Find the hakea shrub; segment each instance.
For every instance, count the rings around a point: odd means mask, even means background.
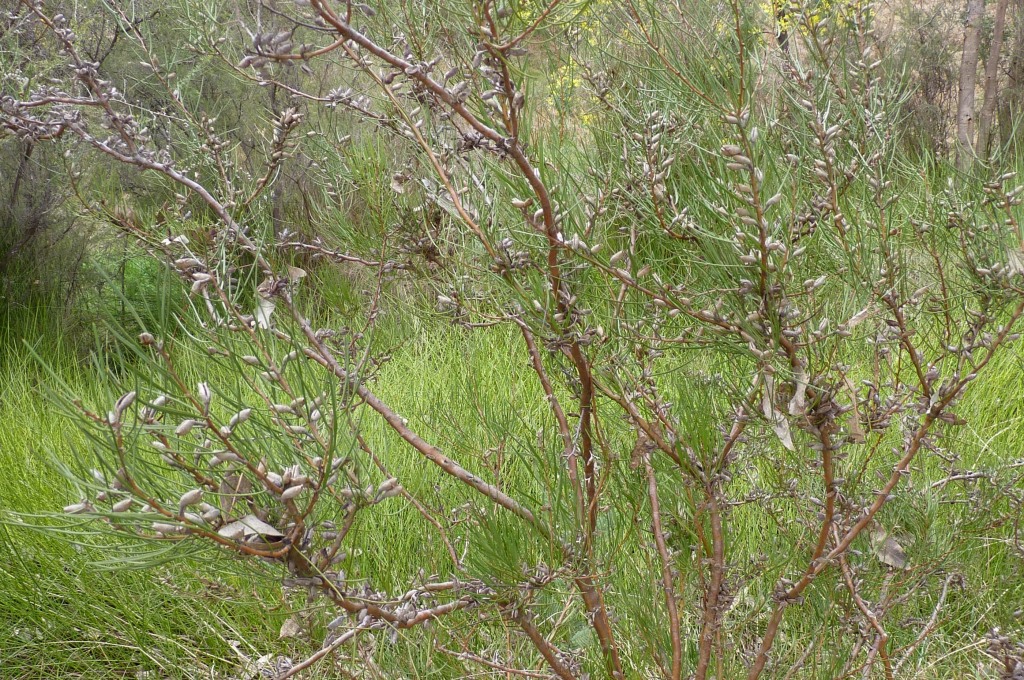
[[[78,402],[77,418],[91,435],[99,468],[79,481],[88,497],[64,510],[102,519],[103,530],[184,547],[201,543],[282,567],[288,587],[326,605],[321,651],[278,673],[285,678],[342,649],[382,637],[420,636],[453,677],[472,669],[544,677],[798,677],[811,662],[830,677],[900,671],[941,626],[942,610],[962,580],[943,571],[949,556],[910,542],[895,526],[970,476],[943,438],[964,422],[957,407],[975,382],[1015,340],[1024,302],[1019,189],[1008,175],[940,187],[902,167],[896,152],[901,85],[882,79],[871,3],[788,11],[785,49],[762,37],[773,19],[745,3],[561,2],[438,2],[411,10],[403,3],[359,4],[318,0],[256,12],[191,7],[191,49],[235,68],[236,78],[279,95],[269,129],[243,153],[197,102],[180,93],[147,34],[117,1],[109,4],[155,79],[169,90],[168,109],[140,107],[78,52],[74,25],[41,2],[25,0],[9,21],[46,31],[58,62],[52,79],[0,97],[0,124],[7,134],[68,145],[72,165],[89,152],[161,178],[165,212],[198,215],[208,234],[185,236],[180,218],[132,219],[102,203],[89,205],[179,273],[194,300],[184,339],[153,329],[130,349],[136,385],[107,412]],[[406,308],[451,320],[464,334],[515,334],[534,391],[528,406],[543,405],[544,427],[480,419],[481,442],[460,440],[468,429],[428,433],[384,398],[376,380],[387,360],[373,336],[391,290],[403,290]],[[447,555],[440,570],[415,569],[397,593],[345,575],[356,518],[390,504],[421,516]],[[378,237],[330,234],[359,138],[384,136],[394,154],[380,183],[402,224]],[[325,225],[320,239],[262,228],[271,189],[288,164],[302,161],[323,191],[310,199]],[[316,286],[303,268],[338,266],[361,271],[362,309],[344,324],[314,320]],[[999,484],[971,496],[971,513],[992,513],[991,539],[1005,542],[1020,498]],[[196,381],[177,366],[174,343],[204,347],[226,382]],[[545,68],[581,113],[577,120],[556,117],[538,83]],[[448,508],[416,495],[410,474],[430,477],[451,494]],[[519,466],[511,482],[483,461],[494,439]],[[423,463],[394,474],[395,454],[380,454],[381,441],[400,444]],[[170,123],[176,132],[156,140],[150,130]],[[950,508],[949,527],[967,521]]]

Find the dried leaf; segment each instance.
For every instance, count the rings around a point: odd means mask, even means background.
[[[244,540],[245,526],[239,521],[234,521],[223,526],[217,531],[218,535],[231,540]]]
[[[866,439],[866,433],[860,422],[859,403],[856,386],[848,376],[844,376],[844,382],[850,396],[853,408],[850,413],[850,418],[849,431],[851,440],[855,443],[863,443]]]
[[[298,637],[301,633],[301,625],[295,617],[290,617],[285,620],[281,627],[279,635],[279,639],[283,640],[289,638]]]
[[[808,377],[805,368],[801,365],[794,373],[793,380],[795,384],[794,394],[789,403],[788,408],[791,415],[806,415],[807,411],[806,393],[808,386]]]
[[[788,420],[786,418],[783,413],[774,407],[774,380],[772,375],[764,375],[764,388],[762,398],[762,408],[764,416],[772,425],[773,430],[780,440],[785,448],[791,451],[795,451],[795,446],[793,442]]]
[[[257,307],[254,314],[258,327],[262,329],[269,329],[271,326],[271,317],[276,307],[276,301],[270,297],[259,296]]]
[[[1012,274],[1024,274],[1024,252],[1022,252],[1022,248],[1009,248],[1007,256],[1007,264],[1008,268]]]
[[[234,473],[225,476],[221,482],[219,489],[221,509],[225,517],[230,516],[232,510],[237,501],[252,493],[253,487],[248,478],[241,474]]]
[[[218,531],[218,535],[234,540],[252,541],[256,539],[265,540],[272,543],[284,538],[284,534],[271,525],[261,520],[255,514],[250,514],[240,519],[222,526]]]
[[[246,529],[246,535],[259,536],[266,539],[275,540],[284,538],[284,534],[273,526],[265,522],[253,514],[249,514],[239,520]]]
[[[875,521],[869,528],[869,536],[872,550],[879,561],[888,566],[897,569],[906,570],[910,568],[905,550],[899,542],[894,538],[879,524]]]

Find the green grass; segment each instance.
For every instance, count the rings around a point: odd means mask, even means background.
[[[146,669],[174,679],[237,668],[240,660],[229,640],[254,658],[270,653],[301,657],[315,649],[315,642],[277,639],[277,630],[296,602],[284,603],[278,586],[281,573],[273,568],[260,569],[221,555],[204,553],[148,570],[100,569],[94,565],[120,552],[116,540],[103,547],[74,545],[67,536],[21,527],[11,514],[50,511],[80,499],[74,488],[58,473],[51,454],[69,462],[89,449],[78,430],[46,396],[46,375],[31,358],[14,359],[7,350],[0,391],[0,496],[6,522],[0,530],[0,677],[127,677]],[[548,421],[517,338],[502,330],[473,335],[427,323],[392,330],[403,341],[379,378],[378,391],[422,433],[474,471],[520,494],[540,492],[531,436]],[[950,593],[937,630],[904,667],[905,677],[940,678],[974,669],[981,659],[976,642],[994,625],[1020,633],[1014,612],[1024,600],[1021,560],[1007,546],[1010,528],[989,529],[968,503],[941,507],[928,482],[946,475],[935,457],[924,456],[910,479],[914,492],[885,511],[885,524],[919,536],[909,550],[914,562],[943,557],[962,577]],[[400,588],[418,569],[447,574],[452,563],[430,524],[409,507],[394,501],[366,517],[353,533],[346,569],[352,580],[368,578],[379,588]],[[970,423],[944,443],[958,454],[962,468],[998,471],[1022,451],[1021,356],[1007,354],[960,408]],[[741,620],[762,609],[773,580],[754,577],[744,561],[757,554],[790,549],[789,537],[773,534],[774,521],[753,505],[733,512],[729,550],[737,573],[747,579],[726,619]],[[473,499],[370,419],[365,420],[366,436],[387,466],[426,506],[451,508]],[[802,608],[788,617],[778,649],[788,654],[818,637],[826,649],[845,645],[842,631],[821,628],[829,611],[844,597],[826,586],[827,580],[812,588]],[[620,558],[608,597],[611,608],[644,629],[658,628],[649,604],[659,594],[647,577],[654,565]],[[51,366],[87,404],[112,403],[115,380],[95,365],[79,363],[58,345],[45,348]],[[447,634],[415,632],[381,651],[377,662],[401,675],[414,667],[430,677],[461,677],[458,667],[424,657],[420,645]],[[892,647],[911,643],[930,613],[942,581],[932,575],[927,594],[890,613]],[[626,501],[602,515],[602,531],[628,555],[637,540]],[[181,347],[182,371],[204,375],[214,383],[235,379],[197,351]],[[470,557],[469,569],[499,573],[511,550],[532,550],[529,540]],[[591,648],[595,643],[583,619],[574,613],[555,634],[562,644]],[[830,678],[843,663],[824,652],[809,658],[805,678]],[[557,617],[561,601],[554,592],[536,603],[539,611]],[[486,525],[452,532],[456,545],[492,528]],[[482,645],[493,645],[501,624],[492,620],[490,630],[479,633]],[[970,484],[943,494],[944,499],[969,501]],[[682,623],[692,641],[700,623],[689,613]],[[773,554],[768,563],[785,564],[792,556]],[[696,644],[688,641],[684,652],[695,659]],[[460,617],[450,624],[456,629],[468,620]],[[898,577],[893,587],[912,587]]]
[[[304,657],[316,649],[331,615],[322,600],[310,604],[311,638],[278,640],[278,630],[294,609],[308,608],[302,599],[281,594],[282,570],[207,549],[149,569],[124,569],[137,546],[113,539],[27,527],[56,522],[38,516],[82,499],[59,465],[88,470],[93,449],[51,391],[71,393],[93,408],[107,409],[134,378],[115,337],[98,325],[99,347],[88,351],[81,331],[73,339],[60,332],[60,318],[38,303],[5,317],[0,336],[0,678],[130,678],[142,670],[172,679],[238,672],[243,654]],[[520,498],[545,498],[565,491],[551,487],[559,442],[519,336],[508,327],[469,333],[417,310],[414,292],[390,301],[374,340],[375,348],[392,351],[374,388],[416,431],[474,472]],[[1024,563],[1012,547],[1013,523],[990,526],[992,518],[978,512],[996,496],[994,483],[953,482],[941,491],[930,486],[950,472],[937,455],[921,454],[903,493],[879,517],[888,528],[917,536],[907,552],[915,565],[939,559],[943,568],[886,618],[893,650],[912,643],[931,614],[946,574],[957,574],[936,629],[902,668],[905,677],[937,680],[955,674],[984,678],[991,667],[978,643],[993,626],[1019,637],[1024,632],[1017,611],[1024,600]],[[602,422],[618,460],[611,465],[615,502],[600,513],[600,552],[615,565],[606,598],[619,620],[636,624],[624,654],[640,665],[669,644],[657,607],[661,595],[651,576],[659,567],[639,542],[648,540],[633,519],[645,506],[644,481],[626,465],[634,439],[621,419],[609,416]],[[1024,357],[1011,351],[992,364],[958,409],[969,423],[940,441],[959,469],[983,471],[1019,492],[1024,469],[1007,466],[1024,458]],[[780,501],[769,512],[758,504],[740,505],[728,516],[730,565],[735,597],[725,625],[762,629],[776,575],[798,571],[806,553],[798,520],[807,511]],[[453,563],[435,528],[412,507],[396,499],[361,515],[346,546],[350,556],[342,565],[352,582],[370,581],[377,589],[401,590],[420,572],[450,575]],[[833,573],[810,588],[803,604],[787,616],[775,653],[793,659],[814,639],[822,650],[810,656],[801,678],[833,678],[845,661],[852,637],[833,623],[849,602]],[[415,630],[379,648],[375,660],[393,677],[463,678],[466,667],[428,651],[433,643],[460,638],[471,625],[476,650],[504,649],[509,639],[500,620],[466,613],[429,630]],[[534,538],[518,532],[503,514],[490,514],[483,522],[461,522],[447,532],[457,551],[472,543],[466,565],[471,576],[491,576],[496,587],[518,580],[522,566],[551,560]],[[370,413],[360,421],[368,442],[388,468],[424,506],[444,513],[477,500],[407,446]],[[711,421],[716,402],[703,396],[730,367],[725,358],[712,365],[698,352],[665,361],[667,396],[693,414],[695,432]],[[226,396],[249,404],[260,401],[229,361],[213,360],[201,345],[176,331],[175,364],[190,385],[205,379]],[[315,302],[319,324],[359,326],[360,306],[347,273],[322,267],[310,275],[327,293]],[[759,443],[755,463],[732,483],[733,497],[755,485],[781,489],[801,465],[770,440]],[[597,643],[581,612],[573,608],[551,635],[559,646],[584,651],[584,665],[600,678]],[[699,585],[692,579],[683,591],[689,605],[682,618],[686,664],[692,666],[697,656]],[[853,558],[870,582],[866,597],[876,598],[885,573],[862,539]],[[560,616],[568,594],[553,587],[534,602],[537,617],[550,623]],[[146,327],[171,309],[158,289],[136,296],[161,312],[131,323]],[[847,477],[863,462],[865,452],[854,448],[839,474]],[[886,472],[892,462],[884,445],[867,474]],[[687,556],[694,538],[680,529],[672,547]],[[681,502],[670,511],[683,527],[694,511]],[[918,584],[898,574],[890,587],[901,592]],[[313,388],[325,378],[307,371],[300,376]],[[669,490],[675,474],[667,468],[658,472]],[[993,509],[1011,517],[1015,511],[999,500]],[[821,496],[813,485],[800,492]]]
[[[0,511],[3,517],[0,533],[0,678],[98,678],[135,677],[140,670],[158,671],[161,677],[196,677],[203,668],[232,669],[240,660],[227,640],[239,640],[243,651],[256,654],[275,639],[272,621],[285,618],[273,613],[273,580],[243,579],[222,565],[213,573],[196,561],[178,562],[155,570],[97,569],[95,563],[106,556],[102,550],[77,545],[65,536],[22,527],[13,513],[34,513],[59,509],[77,497],[74,490],[53,465],[52,453],[69,461],[86,448],[79,432],[42,390],[45,375],[21,347],[6,345],[0,369]],[[89,401],[107,397],[108,388],[97,368],[81,363],[58,342],[51,339],[42,347],[57,371]],[[21,326],[18,333],[28,338],[31,327]]]

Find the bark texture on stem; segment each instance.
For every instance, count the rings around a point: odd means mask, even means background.
[[[984,0],[967,0],[964,38],[959,80],[957,116],[958,166],[963,170],[972,163],[976,155],[974,144],[977,71],[981,33],[980,28],[985,8]]]
[[[995,21],[987,60],[985,65],[984,88],[984,95],[982,107],[978,122],[978,131],[976,151],[978,157],[984,160],[988,160],[992,127],[997,105],[998,95],[998,81],[1000,60],[1004,38],[1008,0],[998,0],[995,17]]]

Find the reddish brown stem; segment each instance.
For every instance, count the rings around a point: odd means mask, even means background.
[[[648,495],[651,503],[652,527],[657,548],[662,565],[662,584],[669,620],[672,649],[672,665],[669,677],[673,680],[680,680],[682,669],[682,648],[677,596],[674,589],[673,562],[666,543],[661,517],[660,503],[655,472],[648,453],[644,453],[644,463],[648,480]]]
[[[565,665],[558,656],[558,652],[533,624],[532,619],[525,611],[515,611],[512,615],[513,620],[519,625],[530,640],[543,657],[555,675],[563,680],[576,680],[575,676]]]
[[[708,505],[712,539],[711,575],[706,592],[701,633],[699,638],[698,663],[695,675],[696,680],[706,680],[711,657],[712,649],[719,620],[719,600],[724,579],[725,565],[724,538],[722,527],[721,513],[716,490],[709,487],[706,491],[708,498]]]

